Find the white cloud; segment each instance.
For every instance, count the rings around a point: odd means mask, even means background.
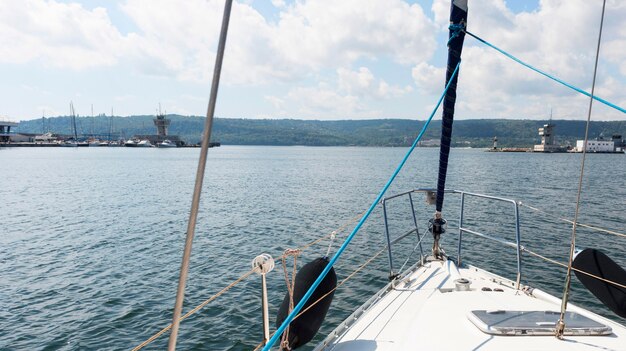
[[[119,57],[132,51],[133,36],[125,37],[112,25],[105,8],[86,9],[75,3],[67,4],[51,1],[23,0],[25,1],[2,1],[0,8],[0,41],[0,62],[9,63],[22,63],[35,61],[44,66],[53,66],[80,70],[91,67],[110,66],[118,62]]]
[[[199,96],[187,94],[184,94],[180,95],[180,98],[188,101],[201,102],[208,103],[208,98],[205,96]]]
[[[374,81],[374,76],[368,68],[364,67],[360,67],[358,71],[352,71],[348,69],[344,68],[339,68],[337,72],[339,80],[339,88],[349,93],[353,93],[362,94],[370,89]]]
[[[137,32],[124,35],[113,25],[106,8],[88,9],[79,4],[37,0],[15,1],[4,0],[0,10],[0,62],[22,63],[38,59],[41,63],[79,69],[119,64],[121,60],[131,63],[139,73],[202,82],[210,81],[223,9],[223,2],[218,0],[189,0],[182,2],[167,0],[127,0],[119,6],[121,10],[137,28]],[[223,76],[226,83],[256,84],[306,78],[311,72],[348,66],[360,59],[377,60],[383,57],[402,64],[411,64],[427,60],[433,55],[436,45],[434,24],[417,4],[410,5],[400,0],[349,0],[338,2],[330,0],[307,0],[290,3],[280,0],[272,0],[280,11],[277,21],[269,21],[247,2],[235,2],[232,11]]]
[[[383,80],[377,80],[372,73],[367,67],[360,67],[356,72],[345,68],[341,68],[337,69],[338,83],[338,89],[347,93],[361,97],[374,98],[384,98],[399,97],[411,91],[412,87],[402,88],[396,86],[392,86]]]
[[[412,87],[408,86],[403,88],[389,84],[381,79],[377,79],[367,67],[361,67],[355,71],[345,68],[336,69],[336,76],[324,79],[318,84],[311,86],[292,88],[284,97],[270,96],[264,98],[273,105],[278,115],[285,116],[288,108],[297,115],[305,118],[326,119],[381,118],[382,110],[370,107],[379,104],[381,100],[386,100],[400,97],[412,91]]]
[[[271,0],[272,5],[279,8],[284,7],[286,4],[284,0]]]
[[[491,0],[469,5],[468,30],[482,37],[500,48],[541,69],[583,89],[590,90],[601,9],[597,2],[581,0],[545,0],[540,2],[540,7],[532,12],[513,13],[506,5],[505,0]],[[561,111],[563,118],[583,118],[589,99],[527,69],[471,38],[466,36],[459,82],[459,115],[466,118],[490,115],[494,117],[530,117],[545,118],[551,105]],[[620,44],[626,42],[626,31],[622,25],[622,20],[626,15],[626,4],[611,0],[607,6],[601,62],[605,64],[598,73],[597,94],[615,102],[624,100],[626,88],[626,52]],[[413,77],[419,88],[430,91],[443,89],[443,68],[420,63],[413,68]],[[447,13],[449,9],[442,0],[437,0],[433,5],[437,24],[447,31]],[[603,112],[603,118],[623,118],[623,113]],[[432,77],[441,74],[435,84]]]
[[[119,95],[114,97],[113,100],[116,102],[125,102],[135,100],[137,97],[131,94],[126,94],[124,95]]]
[[[358,100],[355,96],[347,95],[341,95],[322,84],[317,87],[299,87],[292,90],[288,93],[288,98],[299,106],[298,112],[306,116],[321,119],[329,115],[342,115],[346,116],[361,108],[358,104]]]
[[[38,105],[35,110],[41,111],[43,117],[56,116],[62,115],[63,114],[67,114],[67,111],[60,111],[58,110],[54,107],[47,105]]]
[[[434,0],[431,12],[425,13],[420,5],[398,0],[270,0],[278,16],[266,19],[254,6],[259,2],[238,0],[233,5],[222,78],[226,86],[245,85],[278,110],[296,117],[331,115],[336,117],[367,118],[385,108],[383,100],[403,97],[412,92],[412,88],[398,86],[397,71],[402,70],[411,75],[420,95],[437,96],[443,88],[445,68],[433,62],[436,50],[443,47],[448,24],[449,0]],[[106,67],[138,80],[151,76],[187,83],[207,83],[211,79],[223,8],[223,0],[125,0],[115,12],[131,24],[122,34],[112,20],[112,9],[96,8],[60,0],[0,0],[0,64],[5,63],[86,71],[93,68]],[[541,0],[539,8],[531,12],[513,13],[505,0],[482,0],[469,3],[469,30],[542,69],[585,89],[590,87],[600,13],[599,3],[585,0]],[[587,102],[567,89],[516,64],[468,37],[465,46],[459,84],[459,117],[521,117],[537,114],[545,115],[550,105],[565,115],[583,116]],[[626,102],[626,29],[621,23],[626,16],[626,1],[608,0],[597,88],[598,95],[623,106]],[[623,113],[600,110],[606,118],[623,118]],[[119,91],[110,95],[136,96],[139,101],[142,93]],[[382,71],[393,71],[393,78],[374,76]],[[276,90],[291,92],[281,97]],[[288,88],[295,82],[300,88]],[[181,98],[190,104],[194,100]]]
[[[281,111],[284,109],[285,105],[285,100],[277,97],[275,96],[269,96],[269,95],[264,97],[275,109]]]
[[[415,83],[419,87],[420,91],[436,95],[441,93],[444,85],[443,81],[445,76],[445,68],[441,67],[439,68],[428,64],[424,62],[422,62],[413,67],[412,72],[412,77]]]
[[[204,81],[209,80],[214,59],[212,48],[216,45],[222,10],[217,1],[207,1],[193,0],[181,2],[164,1],[128,0],[121,6],[121,10],[131,19],[138,29],[137,35],[141,37],[139,48],[143,54],[134,65],[143,73],[158,76],[171,76],[186,80]]]
[[[411,5],[399,0],[357,0],[346,1],[318,0],[297,2],[280,14],[280,20],[277,26],[273,44],[291,63],[300,63],[312,68],[318,68],[323,65],[331,66],[348,64],[360,58],[374,58],[384,56],[403,64],[414,63],[430,58],[436,46],[434,25],[418,4]]]
[[[307,77],[313,72],[349,65],[362,58],[375,60],[383,56],[402,64],[414,63],[430,58],[435,50],[435,27],[419,5],[411,5],[399,0],[351,0],[338,2],[329,0],[296,1],[288,5],[281,1],[272,2],[281,10],[278,22],[270,22],[251,6],[243,3],[235,3],[231,15],[223,77],[227,83],[255,84],[279,81],[287,82]],[[140,29],[144,39],[142,50],[148,55],[161,61],[164,66],[162,70],[151,68],[156,72],[175,74],[179,79],[205,81],[209,80],[215,53],[210,48],[215,48],[223,4],[219,1],[192,0],[181,2],[137,0],[128,0],[122,8]]]
[[[20,83],[20,88],[28,94],[36,94],[47,95],[51,95],[52,93],[48,90],[43,89],[37,86],[30,85],[22,83],[21,85]]]
[[[356,96],[349,94],[343,94],[333,89],[326,83],[321,83],[315,87],[298,87],[293,89],[287,94],[286,99],[290,105],[296,106],[295,108],[298,116],[305,118],[316,119],[347,119],[380,118],[381,111],[368,108],[361,99]]]
[[[377,95],[384,98],[399,97],[404,95],[413,91],[413,86],[408,85],[403,88],[402,87],[389,85],[388,83],[383,80],[380,80],[377,90]]]

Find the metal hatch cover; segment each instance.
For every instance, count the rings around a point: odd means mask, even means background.
[[[555,326],[559,318],[560,313],[555,311],[518,311],[496,310],[491,311],[483,310],[473,310],[468,315],[468,319],[477,327],[485,333],[493,335],[525,336],[528,335],[554,335],[555,331]],[[566,312],[565,317],[565,330],[564,335],[577,336],[606,335],[613,333],[610,327],[574,312]]]

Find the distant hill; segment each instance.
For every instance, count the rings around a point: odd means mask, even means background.
[[[320,120],[216,118],[214,123],[212,140],[227,145],[297,145],[320,146],[409,146],[426,122],[401,119],[356,120],[318,121]],[[454,146],[483,147],[491,147],[494,135],[498,137],[498,145],[505,147],[529,147],[540,142],[537,130],[548,120],[524,120],[479,119],[475,120],[459,120],[454,122],[453,137]],[[80,135],[97,135],[107,138],[110,129],[114,138],[127,138],[136,134],[152,134],[157,133],[152,121],[154,116],[143,115],[126,117],[77,117],[77,128]],[[197,143],[201,138],[204,122],[204,117],[192,116],[168,115],[172,122],[169,130],[170,134],[178,135],[189,144]],[[65,116],[19,122],[17,133],[41,133],[47,131],[62,134],[70,134],[70,118]],[[558,143],[574,145],[576,140],[584,137],[585,121],[553,120]],[[626,137],[626,121],[612,121],[608,122],[592,122],[590,126],[590,139],[603,135],[608,138],[613,134],[620,134]],[[422,140],[438,140],[440,133],[440,121],[432,121]]]

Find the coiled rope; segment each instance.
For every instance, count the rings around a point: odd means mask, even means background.
[[[360,265],[349,275],[338,283],[338,285],[315,301],[309,306],[301,311],[294,317],[292,321],[296,319],[302,315],[307,311],[343,285],[357,274],[362,270],[374,260],[387,250],[387,245],[373,255],[366,261]],[[256,346],[255,351],[259,350],[263,345],[263,341]]]
[[[287,249],[284,253],[282,259],[283,271],[286,285],[288,290],[289,298],[289,303],[288,312],[291,312],[294,306],[294,299],[293,301],[295,286],[295,279],[297,272],[297,259],[302,251],[297,249]],[[289,333],[289,326],[287,326],[281,340],[281,350],[291,350],[288,339]],[[287,268],[287,260],[288,255],[293,257],[293,265],[292,270],[291,279],[289,278]]]
[[[461,33],[465,31],[466,27],[465,21],[457,24],[453,23],[449,25],[450,35],[447,45],[450,45],[453,39],[457,38]]]

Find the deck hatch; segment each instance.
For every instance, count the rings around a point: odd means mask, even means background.
[[[555,327],[561,313],[553,311],[516,311],[498,310],[494,311],[478,310],[473,310],[468,315],[468,319],[483,332],[494,335],[554,335]],[[610,335],[612,331],[610,327],[574,312],[566,312],[565,317],[565,335]]]

